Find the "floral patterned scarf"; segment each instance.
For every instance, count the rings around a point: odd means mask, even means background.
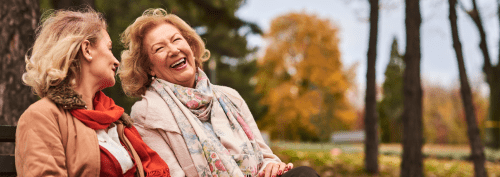
[[[238,107],[228,98],[226,94],[213,87],[209,81],[205,73],[200,69],[198,69],[195,88],[189,88],[178,85],[159,79],[155,79],[152,83],[150,89],[157,92],[163,99],[170,109],[181,131],[183,137],[186,143],[199,176],[256,176],[263,163],[263,155],[254,137],[253,133],[242,116]],[[215,111],[223,111],[226,116],[214,116]]]

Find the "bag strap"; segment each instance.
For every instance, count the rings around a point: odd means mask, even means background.
[[[131,152],[132,155],[137,167],[137,176],[140,177],[144,177],[144,171],[143,167],[142,162],[139,156],[133,147],[130,142],[124,135],[124,125],[120,123],[117,124],[117,129],[120,141],[122,141],[130,152]]]

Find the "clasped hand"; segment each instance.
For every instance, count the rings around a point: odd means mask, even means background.
[[[291,163],[286,164],[284,163],[268,163],[264,170],[259,173],[259,177],[275,177],[283,175],[286,172],[293,168],[293,164]]]

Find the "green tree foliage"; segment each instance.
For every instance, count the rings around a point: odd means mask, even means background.
[[[399,53],[398,48],[398,43],[395,37],[392,44],[390,60],[386,68],[385,75],[385,80],[383,84],[383,99],[379,102],[377,107],[379,115],[380,120],[381,134],[381,141],[385,143],[401,142],[402,133],[402,126],[401,115],[403,111],[403,84],[403,76],[405,65],[404,66],[403,56]]]
[[[257,80],[256,91],[263,95],[261,103],[268,106],[268,111],[259,124],[261,128],[270,131],[272,138],[291,140],[318,141],[316,140],[327,141],[334,130],[349,129],[354,123],[357,116],[344,95],[350,86],[348,72],[343,71],[339,48],[338,29],[330,24],[328,20],[319,19],[315,16],[302,13],[291,13],[276,18],[272,21],[270,31],[264,36],[269,42],[269,46],[266,50],[264,57],[259,60],[259,70],[256,76]]]

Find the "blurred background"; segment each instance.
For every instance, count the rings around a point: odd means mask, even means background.
[[[203,65],[213,84],[223,85],[236,89],[246,101],[267,142],[282,159],[300,165],[312,166],[323,176],[404,176],[404,144],[415,140],[418,153],[416,164],[424,176],[481,176],[474,167],[482,166],[488,176],[500,176],[500,113],[496,109],[500,91],[498,69],[500,30],[499,2],[492,0],[426,0],[416,1],[419,13],[408,15],[405,9],[410,0],[284,0],[1,0],[0,8],[0,125],[15,125],[19,117],[27,107],[38,99],[21,80],[25,65],[24,56],[33,43],[35,30],[42,17],[58,9],[78,9],[86,5],[104,14],[113,44],[113,53],[118,60],[123,49],[119,34],[148,8],[163,8],[185,20],[203,38],[212,58]],[[130,114],[130,107],[139,99],[125,96],[118,77],[117,85],[103,91]],[[409,105],[411,92],[405,89],[411,80],[405,70],[410,68],[418,74],[421,104]],[[456,33],[462,46],[459,52],[455,49],[450,6],[456,10]],[[404,130],[405,121],[410,119],[422,123],[420,128]],[[408,19],[421,19],[419,26],[407,29]],[[470,103],[462,100],[467,93],[462,79],[468,79]],[[462,53],[462,61],[465,77],[460,77],[458,53]],[[422,110],[414,118],[404,112],[414,108]],[[1,153],[13,153],[13,145],[3,145]],[[409,47],[406,40],[420,38],[416,47]],[[465,111],[468,103],[472,109],[472,115]],[[367,160],[370,153],[375,156],[375,162]],[[416,134],[420,139],[411,139],[410,134]],[[482,150],[475,156],[471,149]],[[416,57],[419,63],[408,65]],[[470,130],[477,130],[476,138],[471,134]]]

